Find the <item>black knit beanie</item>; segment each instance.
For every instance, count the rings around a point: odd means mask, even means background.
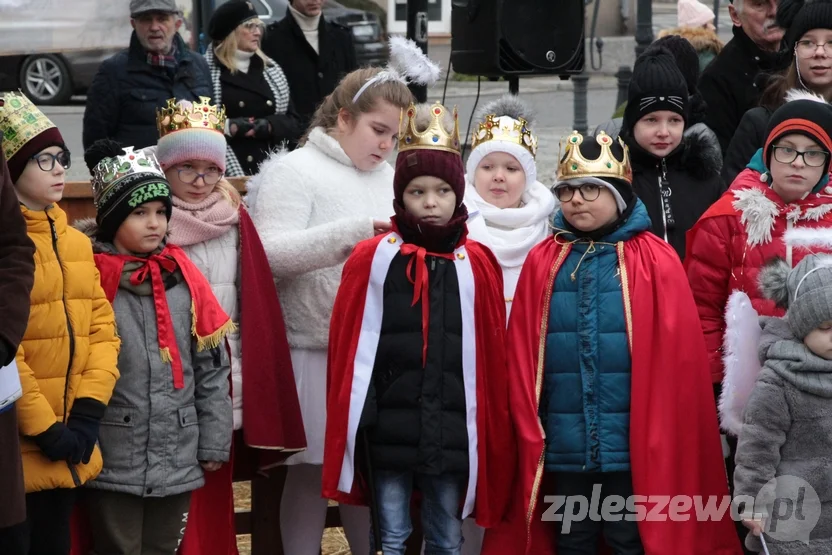
[[[664,48],[672,54],[676,62],[678,68],[682,74],[686,82],[689,95],[695,94],[700,74],[699,57],[693,45],[686,39],[678,35],[669,35],[657,40],[648,47],[648,51],[655,48]]]
[[[832,29],[832,0],[780,0],[777,11],[776,18],[777,24],[785,30],[784,41],[789,52],[793,51],[796,43],[805,33],[813,29]]]
[[[688,120],[689,96],[686,80],[679,68],[674,57],[667,49],[660,47],[647,49],[636,61],[628,92],[628,101],[624,116],[623,127],[631,131],[636,123],[647,114],[664,110],[676,113]]]
[[[240,25],[245,22],[259,17],[251,2],[243,0],[230,0],[224,4],[220,5],[214,12],[209,22],[208,35],[213,42],[221,42],[227,37]]]

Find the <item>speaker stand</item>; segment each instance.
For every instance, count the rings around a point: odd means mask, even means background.
[[[519,94],[519,76],[508,76],[509,88],[509,94],[516,96]]]
[[[574,118],[573,129],[583,135],[586,135],[588,126],[587,115],[587,93],[589,76],[585,73],[581,73],[572,77],[573,85],[573,100]]]

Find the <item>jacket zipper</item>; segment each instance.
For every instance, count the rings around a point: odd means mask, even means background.
[[[671,192],[669,186],[669,182],[667,178],[667,172],[666,159],[662,158],[660,163],[661,165],[661,172],[658,178],[659,194],[661,205],[663,233],[663,237],[664,241],[669,243],[668,228],[669,224],[675,227],[675,218],[673,217],[672,210],[670,203],[670,196]],[[667,190],[667,196],[664,195]]]
[[[67,418],[68,391],[71,368],[74,356],[75,344],[74,333],[70,317],[67,309],[66,300],[65,284],[62,284],[62,302],[64,310],[69,338],[69,358],[66,373],[63,403],[63,415],[62,422],[66,424]],[[60,267],[63,279],[65,280],[64,270],[58,248],[58,238],[53,219],[47,214],[47,219],[49,223],[51,232],[53,249]],[[71,463],[67,462],[70,471],[74,482],[76,486],[82,485],[79,477],[75,469]]]

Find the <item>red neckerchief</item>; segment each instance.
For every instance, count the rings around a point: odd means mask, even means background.
[[[197,339],[197,351],[218,346],[228,332],[236,328],[233,323],[223,310],[213,293],[207,280],[181,249],[174,245],[166,245],[161,252],[147,257],[137,257],[129,255],[104,253],[95,255],[95,261],[101,275],[101,284],[109,301],[113,303],[117,292],[124,264],[128,262],[138,262],[143,265],[131,274],[130,283],[137,286],[150,277],[156,316],[161,360],[171,364],[175,389],[184,388],[184,374],[179,350],[168,305],[162,270],[172,272],[179,269],[190,291],[192,299],[192,329]]]
[[[407,279],[414,285],[414,293],[411,307],[415,306],[421,297],[422,303],[423,367],[426,363],[426,358],[428,341],[429,325],[429,274],[425,259],[427,254],[447,259],[453,261],[453,253],[428,253],[426,249],[417,245],[408,243],[404,243],[401,247],[401,253],[405,256],[416,254],[409,261],[406,268]],[[415,278],[411,278],[414,261],[416,263]]]

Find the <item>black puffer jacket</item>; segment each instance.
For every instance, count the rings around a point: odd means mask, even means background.
[[[682,143],[670,154],[662,159],[657,158],[639,146],[629,133],[622,137],[630,148],[633,170],[633,185],[635,193],[645,205],[652,223],[651,232],[670,243],[683,260],[685,255],[685,236],[706,210],[719,198],[726,188],[722,182],[720,175],[722,160],[719,146],[711,134],[705,132],[705,127],[694,126],[685,132]],[[669,204],[670,213],[665,213],[664,204]],[[668,203],[663,202],[663,198],[669,199]]]
[[[400,252],[392,260],[384,285],[383,318],[372,381],[362,417],[362,427],[368,427],[373,467],[381,470],[410,471],[435,475],[448,473],[463,474],[468,472],[468,442],[462,360],[462,320],[458,280],[453,260],[429,255],[425,259],[429,272],[429,331],[426,364],[422,365],[422,301],[411,307],[414,286],[407,277],[407,264],[414,255],[403,256]],[[447,244],[440,252],[452,252],[457,234]],[[403,238],[408,242],[413,239],[402,229]]]
[[[130,46],[102,63],[87,94],[86,108],[83,121],[83,145],[85,150],[98,139],[111,138],[126,146],[133,146],[137,149],[153,145],[159,141],[156,123],[156,109],[165,106],[168,99],[197,101],[200,96],[213,97],[211,80],[207,64],[201,55],[190,50],[178,34],[174,38],[176,49],[177,66],[173,68],[154,67],[148,64],[147,55],[134,32],[131,38]]]
[[[764,107],[757,107],[745,112],[725,154],[722,172],[722,178],[727,187],[731,185],[738,174],[744,170],[758,149],[764,146],[768,124],[772,111]]]
[[[722,152],[725,153],[744,113],[756,106],[771,74],[775,73],[783,67],[784,59],[776,53],[761,50],[745,33],[742,28],[734,26],[733,31],[733,38],[703,72],[698,87],[708,107],[705,123],[715,132],[719,140]]]

